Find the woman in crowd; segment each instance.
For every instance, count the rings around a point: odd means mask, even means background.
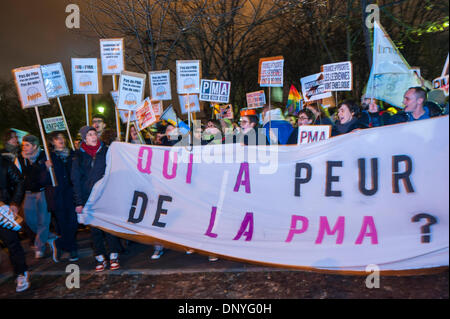
[[[99,139],[95,128],[90,126],[85,126],[80,129],[82,140],[80,149],[75,154],[72,166],[72,174],[71,176],[74,188],[75,209],[77,213],[82,213],[83,208],[87,201],[95,183],[103,177],[106,169],[106,160],[107,146],[102,143]],[[97,228],[92,227],[91,231],[96,262],[96,271],[103,271],[107,265],[104,238],[108,242],[109,254],[109,261],[110,269],[114,270],[119,268],[119,252],[121,248],[120,243],[118,238]]]
[[[78,226],[77,217],[73,200],[73,188],[71,178],[71,171],[74,152],[66,147],[66,140],[63,133],[59,132],[52,132],[49,137],[49,142],[54,150],[50,153],[51,159],[51,165],[53,166],[56,178],[58,183],[56,187],[46,187],[47,202],[49,210],[53,213],[56,219],[57,227],[60,237],[56,239],[57,255],[57,261],[61,258],[63,251],[70,253],[69,261],[78,261],[78,256],[76,238]]]
[[[335,136],[343,134],[348,133],[354,130],[364,128],[358,119],[359,107],[354,101],[348,100],[339,104],[338,109],[337,116],[337,120],[332,129],[332,136]]]

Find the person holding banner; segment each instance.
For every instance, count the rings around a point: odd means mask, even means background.
[[[91,126],[83,126],[80,130],[80,134],[82,138],[82,142],[80,150],[76,151],[72,165],[71,177],[74,191],[75,209],[78,214],[82,213],[83,208],[89,197],[94,184],[104,176],[106,167],[106,155],[108,147],[99,139],[96,129]],[[94,247],[95,259],[97,263],[95,270],[98,272],[105,270],[107,263],[105,258],[106,252],[104,238],[108,242],[109,254],[109,259],[110,269],[113,270],[120,268],[119,261],[119,252],[121,248],[119,239],[114,236],[99,229],[92,227],[91,232]]]
[[[24,180],[20,173],[14,164],[0,156],[0,207],[4,207],[5,205],[9,205],[9,209],[15,218],[18,214],[19,208],[24,197],[25,190],[24,187]],[[16,292],[22,292],[29,288],[30,285],[28,269],[25,258],[25,254],[18,235],[17,231],[16,231],[0,226],[0,239],[6,246],[8,248],[10,261],[13,267],[14,272],[17,277],[16,282],[17,280]]]
[[[74,155],[73,151],[68,149],[66,145],[66,140],[64,136],[61,132],[52,132],[49,137],[49,143],[53,146],[53,150],[50,154],[51,158],[51,165],[53,166],[58,184],[55,188],[50,186],[46,188],[47,201],[49,210],[53,213],[56,218],[57,225],[60,237],[56,240],[57,254],[57,259],[59,260],[63,251],[70,253],[69,261],[78,261],[78,256],[76,238],[77,228],[78,230],[77,216],[75,212],[75,207],[73,203],[73,188],[70,176],[72,163]]]
[[[45,152],[41,151],[39,139],[35,136],[31,135],[27,135],[23,138],[22,145],[22,152],[18,159],[22,173],[25,180],[25,189],[24,210],[26,223],[32,231],[36,234],[35,241],[35,258],[39,259],[44,257],[47,242],[51,248],[53,261],[57,262],[57,249],[55,244],[56,236],[49,229],[51,219],[51,215],[48,211],[47,203],[45,195],[45,190],[49,183],[50,179],[49,170],[51,163],[46,160]]]
[[[333,126],[331,136],[335,136],[348,133],[354,130],[364,128],[362,124],[358,119],[359,110],[359,106],[355,102],[350,100],[346,100],[338,105],[338,110],[337,115],[338,119]]]

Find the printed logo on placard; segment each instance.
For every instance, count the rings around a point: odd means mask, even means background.
[[[156,96],[162,96],[166,95],[166,91],[164,86],[159,86],[158,88],[157,86],[156,92]]]
[[[92,82],[89,76],[85,75],[84,75],[80,77],[79,83],[80,87],[87,87],[92,86]]]
[[[192,78],[188,78],[184,80],[184,89],[191,89],[195,88],[195,86],[194,82]]]
[[[131,93],[130,93],[126,95],[124,103],[126,105],[136,105],[137,103],[137,99],[135,95]]]
[[[113,70],[118,68],[116,61],[112,59],[110,59],[109,61],[108,59],[107,66],[108,70]]]
[[[33,87],[31,87],[27,89],[27,100],[30,101],[34,101],[42,97],[41,93],[39,92],[37,88]]]

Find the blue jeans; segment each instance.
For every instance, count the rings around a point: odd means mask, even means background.
[[[50,239],[56,239],[56,234],[50,233],[49,228],[51,217],[50,213],[48,212],[46,200],[45,195],[45,191],[38,192],[32,193],[27,191],[25,195],[24,204],[25,221],[31,230],[36,234],[35,241],[36,251],[45,252],[46,244]]]

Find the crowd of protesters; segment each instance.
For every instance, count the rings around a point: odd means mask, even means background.
[[[50,249],[52,259],[58,263],[66,253],[68,261],[75,261],[79,258],[76,238],[78,229],[77,214],[82,212],[94,185],[105,174],[106,162],[106,155],[109,145],[116,140],[116,132],[106,127],[105,118],[101,115],[93,115],[92,126],[85,126],[80,129],[79,136],[74,142],[75,150],[70,149],[62,132],[51,133],[47,138],[51,147],[50,160],[46,160],[38,138],[32,135],[23,136],[21,146],[15,130],[8,130],[4,136],[0,159],[0,206],[9,205],[11,214],[23,216],[22,234],[29,238],[36,259],[44,258],[47,245]],[[355,130],[425,119],[440,115],[448,114],[448,104],[441,105],[427,100],[427,93],[423,88],[411,88],[405,93],[403,102],[406,107],[402,110],[387,106],[382,106],[372,99],[362,99],[360,106],[355,101],[347,100],[337,105],[333,114],[316,103],[309,104],[295,114],[286,114],[279,108],[265,106],[262,110],[262,120],[255,109],[242,109],[238,123],[228,119],[217,120],[213,119],[195,124],[192,128],[191,140],[181,134],[179,128],[161,120],[149,130],[138,131],[134,125],[130,126],[129,143],[167,146],[184,145],[189,142],[193,145],[209,145],[231,143],[266,145],[274,144],[287,145],[297,144],[299,127],[305,125],[331,125],[331,136],[345,134]],[[91,236],[94,249],[95,271],[104,271],[108,266],[112,270],[120,268],[119,255],[122,250],[120,239],[96,227],[91,227]],[[0,240],[9,250],[10,260],[17,278],[17,292],[28,289],[30,282],[24,251],[21,245],[19,234],[15,231],[0,227]],[[158,259],[164,254],[164,247],[157,244],[151,259]],[[49,170],[54,172],[57,182],[57,186],[52,186]],[[52,217],[55,221],[54,232],[49,230]],[[210,256],[209,261],[215,261],[218,257]]]

